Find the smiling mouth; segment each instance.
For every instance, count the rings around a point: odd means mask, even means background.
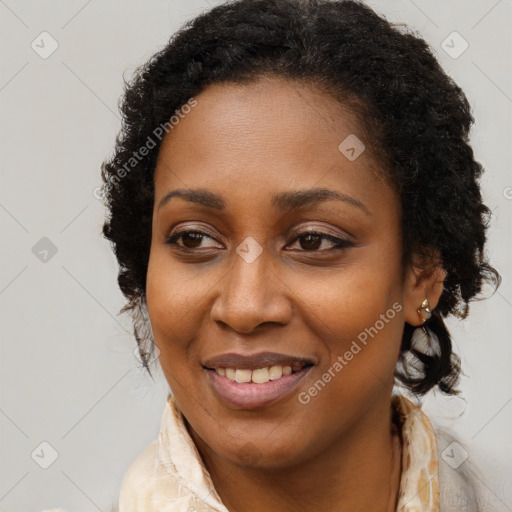
[[[218,368],[214,369],[205,368],[210,386],[216,397],[231,407],[244,410],[252,410],[259,409],[273,405],[289,396],[300,384],[314,366],[314,364],[305,364],[297,367],[275,365],[271,367],[265,367],[253,369]]]
[[[306,363],[299,363],[291,365],[274,365],[265,367],[249,369],[247,368],[233,368],[229,367],[205,368],[214,371],[220,376],[225,377],[231,381],[241,383],[263,384],[272,381],[281,379],[283,377],[299,372],[305,368],[312,366],[314,364]]]

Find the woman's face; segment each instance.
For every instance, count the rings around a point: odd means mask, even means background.
[[[355,429],[371,429],[376,418],[389,413],[389,398],[404,325],[404,305],[410,298],[402,275],[399,201],[394,191],[371,170],[372,161],[359,126],[334,99],[311,87],[278,79],[270,79],[247,85],[212,85],[196,97],[197,105],[168,133],[161,147],[155,175],[155,198],[147,288],[148,309],[163,372],[195,438],[221,457],[236,464],[280,468],[316,456]]]

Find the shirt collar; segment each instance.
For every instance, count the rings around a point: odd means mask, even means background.
[[[392,397],[392,406],[401,436],[402,446],[402,470],[397,508],[397,512],[439,512],[438,448],[434,430],[428,418],[421,408],[402,395],[398,394]]]
[[[439,512],[439,495],[437,443],[434,430],[428,418],[420,407],[402,395],[398,394],[392,396],[391,404],[394,418],[401,436],[402,450],[402,467],[397,508],[397,512]],[[173,396],[169,394],[162,418],[158,442],[158,461],[165,469],[167,473],[178,479],[180,498],[189,496],[191,505],[199,512],[206,511],[229,512],[218,495],[208,472],[204,465],[193,440],[188,432],[182,412]]]

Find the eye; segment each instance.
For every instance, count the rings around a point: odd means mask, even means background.
[[[299,244],[304,251],[309,252],[327,252],[331,250],[341,250],[347,247],[354,246],[351,242],[328,234],[314,231],[307,231],[297,235],[294,241],[300,240]],[[320,251],[318,250],[324,241],[331,244],[331,247]]]
[[[341,250],[347,247],[354,246],[351,242],[328,234],[315,231],[306,231],[295,237],[294,241],[300,241],[299,244],[304,252],[328,252],[331,250]],[[215,247],[220,248],[216,244],[205,247],[201,245],[205,239],[209,239],[215,242],[213,238],[205,232],[196,230],[183,230],[177,232],[170,236],[166,237],[166,244],[174,246],[182,250],[191,250]],[[327,248],[323,247],[324,242],[332,246]]]
[[[179,248],[186,250],[188,249],[193,250],[199,248],[204,238],[215,240],[205,232],[194,230],[183,230],[177,232],[170,236],[166,237],[166,244],[170,245],[174,245]],[[181,239],[183,243],[177,243]]]

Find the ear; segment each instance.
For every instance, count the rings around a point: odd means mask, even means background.
[[[424,299],[428,299],[430,307],[430,311],[433,311],[437,305],[443,291],[443,284],[447,274],[442,267],[440,257],[437,251],[432,251],[422,254],[414,254],[410,262],[405,270],[404,289],[404,316],[407,323],[413,326],[419,326],[423,324],[423,320],[418,311]]]

